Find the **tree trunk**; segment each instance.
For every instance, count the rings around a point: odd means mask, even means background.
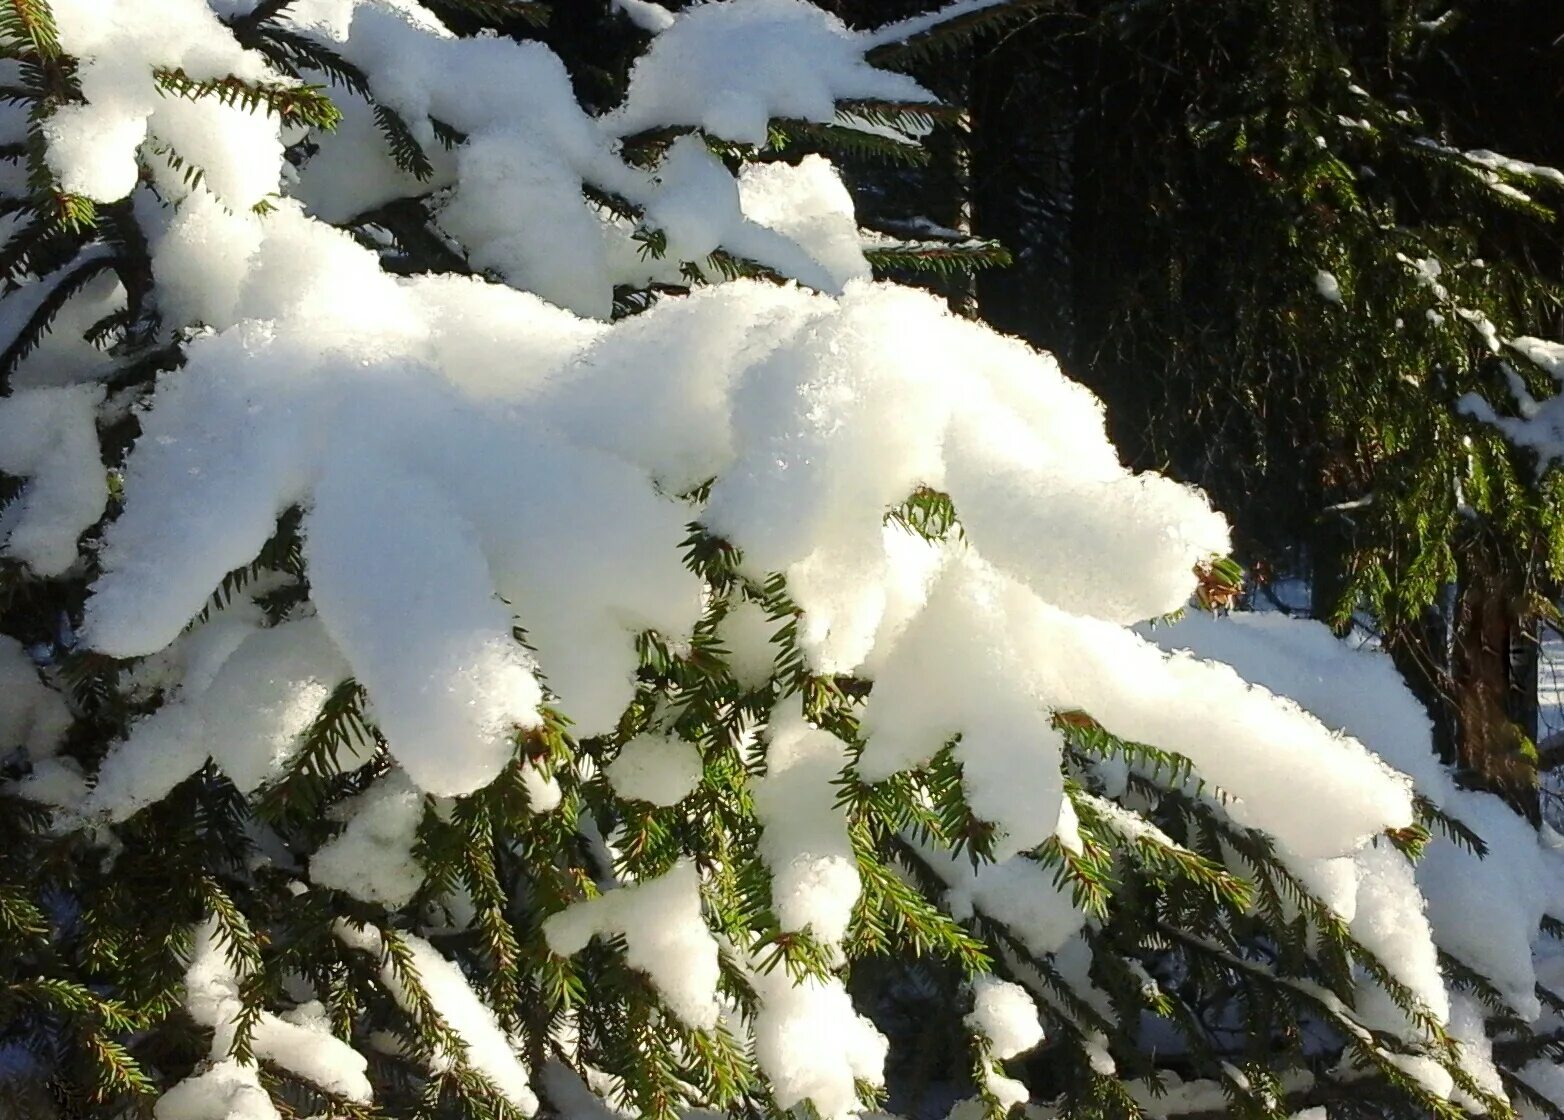
[[[1524,635],[1517,609],[1517,596],[1499,566],[1479,548],[1472,548],[1464,559],[1462,581],[1457,601],[1452,659],[1452,675],[1458,722],[1457,756],[1460,765],[1476,783],[1501,795],[1534,820],[1539,816],[1535,749],[1524,729],[1515,719],[1515,698],[1525,695],[1524,681],[1516,680],[1511,650]]]

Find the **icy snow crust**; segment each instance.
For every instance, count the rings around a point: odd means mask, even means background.
[[[372,252],[330,225],[410,190],[407,178],[382,158],[365,107],[348,102],[343,126],[295,176],[274,122],[236,107],[158,97],[151,69],[275,81],[198,0],[54,0],[64,48],[80,57],[85,102],[50,117],[48,160],[66,188],[105,201],[131,193],[150,227],[162,311],[169,328],[194,328],[185,364],[156,385],[123,476],[124,509],[106,528],[82,638],[102,654],[134,659],[165,700],[108,753],[89,791],[79,774],[36,767],[31,792],[89,820],[128,818],[211,758],[246,792],[281,775],[325,701],[350,678],[363,686],[396,768],[343,811],[347,827],[313,857],[313,881],[395,908],[421,881],[413,844],[430,799],[477,791],[514,759],[517,734],[558,709],[578,737],[614,736],[635,688],[637,635],[652,630],[677,647],[716,602],[680,559],[690,521],[738,548],[749,580],[780,573],[801,611],[797,642],[810,670],[870,680],[857,774],[871,783],[926,762],[954,739],[970,806],[995,826],[995,864],[928,854],[957,918],[981,909],[1087,989],[1085,918],[1031,851],[1048,840],[1078,846],[1054,716],[1084,710],[1115,735],[1187,754],[1237,822],[1269,831],[1290,864],[1450,1027],[1480,1038],[1470,1008],[1446,996],[1434,944],[1488,975],[1522,1014],[1534,1015],[1532,941],[1559,881],[1556,856],[1490,798],[1456,792],[1430,758],[1426,730],[1397,681],[1360,694],[1336,687],[1347,651],[1241,624],[1193,621],[1146,636],[1129,627],[1185,606],[1197,564],[1228,550],[1227,525],[1194,490],[1124,470],[1106,437],[1100,404],[1046,356],[951,313],[929,294],[869,280],[846,190],[826,160],[754,168],[735,179],[694,135],[678,139],[650,172],[621,160],[620,138],[651,126],[694,125],[723,140],[764,143],[768,119],[833,120],[839,99],[929,100],[911,80],[868,67],[866,49],[922,30],[917,21],[866,37],[801,0],[732,0],[671,14],[634,0],[623,6],[656,34],[619,109],[594,119],[575,102],[562,64],[541,45],[454,37],[412,0],[300,0],[287,10],[297,30],[335,44],[433,152],[443,228],[493,280],[449,276],[391,277]],[[848,745],[781,708],[762,732],[754,805],[779,924],[839,947],[862,887],[834,782],[849,763]],[[0,524],[6,552],[44,576],[65,572],[108,499],[93,422],[107,405],[87,362],[63,351],[59,383],[25,379],[0,405],[0,469],[29,481]],[[681,1021],[704,1029],[729,1012],[717,995],[719,945],[702,913],[702,873],[689,862],[553,914],[544,931],[558,954],[617,937]],[[882,1081],[886,1044],[835,979],[795,983],[781,970],[756,974],[755,1054],[781,1107],[810,1100],[825,1118],[857,1111],[856,1081]],[[536,1108],[526,1069],[459,969],[411,935],[405,942],[434,1003],[467,1044],[466,1058],[524,1112]],[[248,600],[202,615],[224,575],[251,562],[290,508],[299,508],[311,600],[275,626]],[[653,732],[627,745],[606,776],[622,798],[674,806],[702,780],[697,749]],[[258,1052],[353,1100],[367,1098],[361,1058],[311,1025],[266,1017]],[[610,326],[612,286],[667,276],[722,247],[792,280],[706,286]],[[1505,854],[1478,877],[1457,848],[1437,847],[1416,873],[1372,838],[1412,823],[1414,788],[1470,824]],[[161,1119],[275,1115],[248,1065],[215,1061],[162,1099]],[[0,643],[6,738],[47,762],[62,721],[19,650]],[[1003,1057],[1038,1041],[1035,1007],[1014,985],[978,985],[972,1024]],[[188,977],[190,1014],[220,1033],[230,1028],[236,978],[205,929]],[[758,684],[774,673],[778,621],[744,600],[722,617],[740,678]],[[932,544],[886,516],[922,488],[949,495],[962,531]],[[626,224],[582,199],[584,183],[630,200],[667,239],[668,260],[641,260]],[[388,991],[407,999],[375,933],[342,927],[343,941],[380,957]],[[201,186],[169,173],[167,146],[202,160]],[[440,153],[432,118],[468,136],[453,154]],[[532,808],[547,812],[559,790],[531,773]],[[1489,895],[1463,906],[1457,888],[1482,883]],[[144,164],[165,201],[137,184]],[[88,289],[93,308],[124,293]]]

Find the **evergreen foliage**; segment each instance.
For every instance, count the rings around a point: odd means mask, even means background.
[[[1564,31],[1556,5],[1517,0],[1494,3],[1175,3],[1061,3],[1040,23],[972,57],[975,232],[1037,246],[1021,271],[980,280],[980,304],[998,324],[1069,356],[1072,369],[1108,402],[1116,438],[1132,461],[1203,486],[1234,517],[1239,557],[1263,578],[1306,580],[1314,601],[1299,608],[1345,631],[1356,616],[1385,642],[1437,721],[1444,750],[1479,781],[1535,814],[1537,622],[1555,616],[1561,561],[1558,477],[1461,404],[1471,394],[1509,403],[1508,378],[1552,392],[1552,378],[1506,340],[1559,334],[1560,186],[1558,39]]]
[[[399,194],[332,217],[397,276],[467,275],[475,292],[527,287],[523,269],[447,229],[479,136],[410,105],[388,76],[293,19],[302,3],[225,4],[221,33],[267,62],[267,78],[166,66],[140,76],[166,98],[224,107],[227,126],[275,118],[292,173],[274,194],[239,200],[219,168],[148,135],[135,194],[96,200],[67,184],[56,117],[84,104],[69,32],[44,0],[0,4],[10,101],[26,118],[5,180],[0,435],[44,431],[66,449],[84,426],[101,455],[86,473],[103,500],[63,563],[21,534],[46,458],[7,469],[0,605],[0,1050],[24,1116],[171,1120],[553,1116],[834,1115],[881,1109],[980,1115],[1288,1117],[1318,1106],[1330,1117],[1564,1116],[1548,939],[1564,929],[1553,855],[1493,799],[1455,788],[1429,756],[1412,787],[1315,719],[1207,664],[1163,696],[1188,752],[1123,733],[1129,716],[1026,698],[1042,722],[1011,756],[1059,772],[1061,804],[1039,843],[1005,847],[1023,823],[978,809],[981,726],[946,736],[938,752],[870,781],[872,699],[891,671],[825,668],[797,574],[756,568],[710,514],[721,477],[674,489],[688,525],[681,562],[700,587],[700,613],[688,635],[639,628],[631,701],[604,730],[545,693],[533,722],[512,721],[496,777],[445,797],[415,787],[388,719],[398,700],[334,661],[275,772],[251,783],[227,761],[241,711],[202,724],[199,758],[156,796],[107,803],[113,767],[132,737],[179,713],[226,623],[263,635],[316,625],[323,585],[311,536],[323,489],[288,503],[238,566],[217,566],[170,653],[112,655],[87,640],[117,531],[147,494],[124,484],[170,396],[214,375],[206,347],[243,331],[178,313],[196,304],[164,270],[171,217],[213,212],[234,223],[303,223],[288,195],[335,140],[367,135],[399,174]],[[1556,515],[1526,487],[1512,453],[1455,416],[1396,398],[1395,383],[1437,349],[1461,389],[1484,383],[1459,317],[1399,335],[1388,324],[1428,298],[1401,258],[1470,250],[1455,231],[1398,228],[1394,201],[1332,150],[1362,143],[1530,221],[1541,204],[1508,197],[1458,156],[1418,144],[1418,125],[1368,105],[1369,130],[1296,116],[1335,80],[1335,57],[1292,76],[1308,90],[1251,90],[1202,137],[1261,180],[1273,161],[1305,164],[1306,196],[1278,181],[1270,237],[1313,206],[1330,213],[1285,234],[1287,254],[1333,268],[1347,299],[1373,300],[1381,321],[1343,325],[1322,367],[1334,378],[1370,378],[1361,407],[1384,410],[1374,438],[1463,450],[1472,508],[1530,531]],[[587,180],[570,199],[632,242],[642,272],[612,286],[614,332],[748,280],[824,319],[874,287],[806,294],[786,258],[694,243],[628,175],[617,185]],[[677,119],[628,134],[616,154],[671,181],[681,153],[727,175],[821,153],[916,166],[919,138],[957,119],[936,103],[851,96],[829,121],[775,114],[760,146]],[[466,41],[493,35],[549,45],[590,112],[611,112],[655,37],[609,3],[443,0],[428,6]],[[1521,994],[1451,919],[1425,920],[1414,860],[1480,877],[1483,842],[1554,877],[1522,884]],[[1156,523],[1169,492],[1138,479],[1123,554],[1189,560],[1151,638],[1199,646],[1202,616],[1167,630],[1177,601],[1219,613],[1236,598],[1237,566],[1201,546],[1208,521]],[[1207,738],[1268,752],[1322,813],[1359,772],[1368,826],[1326,857],[1295,852],[1311,821],[1259,820],[1268,781],[1227,761],[1242,791],[1226,790],[1191,758]],[[839,863],[859,884],[841,934],[789,920],[772,845],[792,813],[823,813],[845,837]],[[946,277],[1010,262],[998,243],[904,218],[852,234],[874,275]],[[884,30],[863,55],[881,67],[920,67],[1041,7],[1001,0]],[[1003,535],[953,481],[875,510],[888,526],[946,556]],[[690,785],[668,803],[625,793],[618,775],[650,739],[695,756]],[[1427,583],[1349,584],[1388,613],[1425,603],[1452,562],[1441,523],[1404,563]],[[831,742],[824,788],[802,808],[775,791],[813,761],[779,746],[794,731]],[[857,1009],[890,1037],[884,1077],[854,1065],[848,1102],[806,1067],[815,1055],[850,1064],[879,1037]],[[1367,716],[1319,715],[1414,769],[1426,730],[1398,708],[1411,754]],[[1409,482],[1375,508],[1382,551],[1431,497]],[[1043,1043],[1008,1044],[1015,1019],[985,1013],[989,977],[1042,1024]],[[1402,929],[1419,950],[1445,950],[1431,987],[1386,952]],[[1314,282],[1227,245],[1221,263],[1272,285]],[[1020,351],[964,323],[950,326],[975,364]],[[375,479],[395,515],[417,515],[423,498],[388,469]],[[708,943],[714,959],[709,1019],[683,1003]],[[1204,393],[1212,363],[1173,331],[1168,351]],[[1515,304],[1483,310],[1502,324],[1551,297],[1517,279]],[[1270,320],[1239,324],[1246,345],[1286,346]],[[548,646],[518,610],[510,654]],[[762,630],[761,659],[732,640],[740,617]],[[1081,584],[1108,593],[1119,573],[1115,553]],[[594,515],[572,509],[547,529],[567,537]],[[23,425],[21,409],[53,392],[63,404]],[[367,390],[353,420],[370,427],[386,417]],[[1242,701],[1255,725],[1225,727],[1222,705]],[[423,743],[424,756],[457,765],[459,744]],[[1360,664],[1345,650],[1329,666],[1344,688]],[[1451,311],[1490,294],[1449,285]],[[238,428],[204,433],[242,455]],[[574,940],[569,923],[583,914],[602,919]],[[1091,410],[1064,390],[1047,407]],[[374,878],[400,852],[400,880]],[[1401,276],[1388,294],[1362,278]],[[1297,316],[1330,316],[1303,297]],[[515,227],[554,218],[514,212]]]

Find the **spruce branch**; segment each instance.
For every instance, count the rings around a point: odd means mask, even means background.
[[[24,323],[14,339],[0,353],[0,393],[5,390],[18,365],[36,349],[50,331],[57,316],[69,301],[100,275],[113,269],[114,260],[106,255],[100,255],[87,260],[70,270],[58,280]]]
[[[191,78],[182,69],[160,68],[153,73],[159,92],[193,100],[211,96],[226,106],[236,106],[252,112],[261,109],[285,123],[331,130],[341,121],[341,113],[319,86],[250,81],[231,76],[199,80]]]
[[[301,746],[282,777],[262,791],[254,812],[260,819],[279,823],[312,821],[331,795],[333,783],[349,768],[344,765],[343,756],[351,756],[360,764],[374,756],[382,748],[378,734],[367,722],[364,711],[367,694],[358,682],[350,678],[336,686],[303,736]]]
[[[550,6],[542,0],[428,0],[429,6],[436,10],[473,17],[490,24],[499,24],[516,20],[535,28],[542,28],[548,25],[551,13]]]
[[[873,65],[885,67],[904,67],[948,53],[978,35],[1011,27],[1058,7],[1057,0],[992,0],[975,4],[959,0],[924,16],[917,16],[878,28],[863,37],[872,45],[864,57]]]
[[[964,274],[989,268],[1010,266],[1013,259],[1008,249],[996,242],[977,239],[951,241],[928,239],[911,241],[874,237],[865,241],[863,249],[865,257],[877,272],[898,271],[929,272],[947,276]]]
[[[0,5],[0,38],[30,44],[34,57],[44,63],[52,63],[61,56],[58,34],[48,0],[4,0]]]

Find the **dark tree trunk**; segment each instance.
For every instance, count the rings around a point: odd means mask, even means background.
[[[1516,696],[1535,696],[1534,676],[1529,690],[1515,677],[1512,650],[1523,635],[1515,590],[1500,565],[1479,546],[1468,550],[1463,563],[1463,581],[1457,598],[1452,655],[1452,679],[1458,718],[1457,761],[1474,782],[1501,795],[1534,820],[1538,814],[1535,749],[1514,716]]]

